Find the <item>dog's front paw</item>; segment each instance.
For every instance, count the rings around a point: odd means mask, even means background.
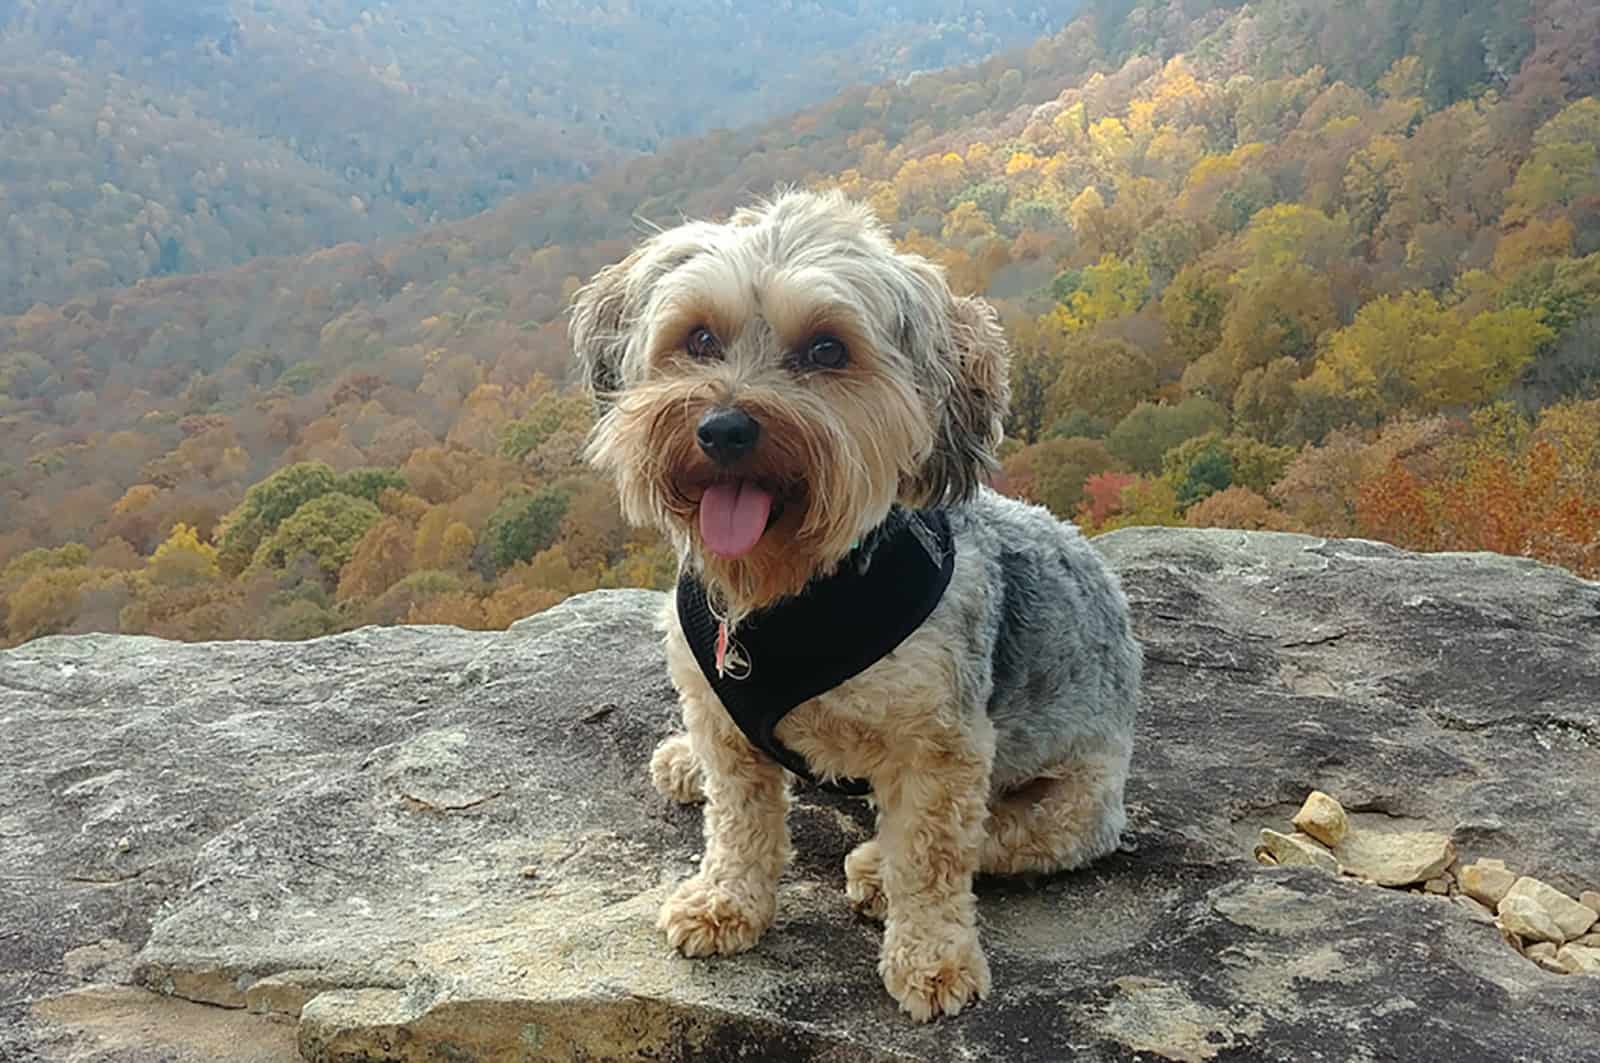
[[[881,850],[877,840],[873,839],[858,845],[846,858],[844,866],[846,881],[846,896],[856,911],[867,917],[882,922],[887,913],[887,897],[883,887]]]
[[[682,883],[660,910],[656,926],[666,933],[669,944],[686,956],[729,955],[747,950],[754,946],[773,919],[776,899],[760,901],[741,893],[738,889],[711,882],[702,875],[697,875]]]
[[[977,998],[986,998],[991,988],[990,970],[975,930],[943,925],[916,926],[902,924],[891,926],[885,937],[879,967],[886,990],[915,1021],[924,1022],[941,1015],[954,1016]]]
[[[651,780],[656,790],[670,800],[686,804],[697,803],[704,798],[702,771],[700,764],[693,752],[687,734],[676,734],[668,737],[659,744],[653,754],[650,767]]]

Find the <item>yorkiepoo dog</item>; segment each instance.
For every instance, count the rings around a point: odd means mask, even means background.
[[[1143,658],[1118,579],[1074,526],[989,488],[1009,397],[1007,342],[988,303],[952,294],[939,267],[898,249],[870,209],[839,194],[785,191],[720,223],[690,221],[653,235],[578,291],[572,310],[572,344],[599,411],[587,456],[614,479],[626,519],[659,528],[678,549],[680,581],[664,617],[666,656],[685,728],[659,745],[650,767],[656,788],[677,801],[704,801],[705,849],[698,873],[680,884],[658,913],[669,944],[690,957],[749,950],[774,920],[777,886],[791,849],[786,821],[791,775],[873,798],[878,832],[844,860],[847,897],[862,912],[885,921],[878,972],[890,995],[917,1020],[953,1014],[990,991],[991,976],[977,930],[974,875],[1075,869],[1118,846]]]

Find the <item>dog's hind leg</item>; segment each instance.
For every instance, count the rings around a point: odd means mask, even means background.
[[[693,751],[688,734],[679,733],[667,736],[657,747],[651,759],[650,772],[652,782],[656,790],[670,800],[687,805],[704,801],[703,770]]]
[[[980,853],[980,871],[985,874],[1048,873],[1081,867],[1117,848],[1126,819],[1122,795],[1130,756],[1125,748],[1062,760],[1028,782],[1002,793],[990,803],[987,836]]]

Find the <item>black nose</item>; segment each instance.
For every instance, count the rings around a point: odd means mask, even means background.
[[[760,433],[760,423],[740,409],[724,407],[711,409],[701,419],[697,428],[697,440],[702,450],[712,461],[722,465],[731,465],[749,454],[754,448]]]

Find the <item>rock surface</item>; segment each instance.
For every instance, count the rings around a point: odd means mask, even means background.
[[[1465,861],[1491,855],[1572,895],[1600,885],[1600,588],[1530,562],[1476,555],[1417,556],[1375,544],[1262,533],[1131,529],[1096,541],[1122,573],[1148,653],[1147,688],[1132,776],[1127,850],[1076,874],[980,884],[981,919],[995,980],[992,998],[951,1021],[916,1027],[894,1010],[874,971],[880,928],[849,913],[840,864],[871,823],[860,803],[802,792],[793,816],[797,851],[774,927],[751,954],[696,962],[673,957],[652,925],[655,907],[700,851],[700,810],[669,805],[647,783],[648,754],[676,716],[651,620],[662,599],[643,592],[598,592],[493,634],[442,628],[369,629],[313,642],[185,645],[110,635],[41,639],[0,656],[0,1059],[77,1061],[607,1059],[928,1060],[1534,1058],[1551,1063],[1591,1059],[1600,1016],[1600,979],[1552,975],[1518,955],[1460,905],[1249,858],[1261,828],[1283,824],[1313,788],[1339,795],[1354,818],[1448,835]]]

